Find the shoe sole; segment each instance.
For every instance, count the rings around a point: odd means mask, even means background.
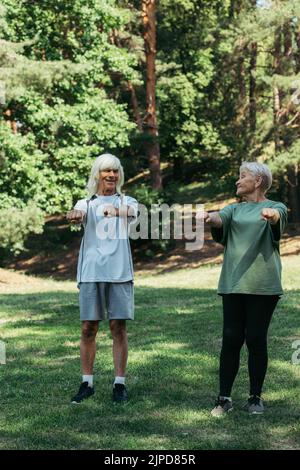
[[[74,400],[69,403],[73,404],[77,404],[77,405],[81,404],[86,400],[92,397],[94,394],[80,401],[74,401]]]
[[[218,415],[213,415],[211,412],[211,416],[214,418],[221,418],[228,414],[228,413],[232,412],[234,408],[233,407],[223,413]]]

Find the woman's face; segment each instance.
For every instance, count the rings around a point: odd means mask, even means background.
[[[254,193],[256,190],[261,184],[261,177],[254,176],[252,173],[247,170],[241,170],[239,178],[236,183],[237,188],[236,195],[240,196],[247,195]]]

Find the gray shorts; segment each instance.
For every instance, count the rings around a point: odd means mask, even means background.
[[[87,320],[94,321],[103,320],[107,318],[110,320],[116,319],[129,320],[134,320],[134,290],[133,281],[126,282],[117,283],[105,282],[83,282],[79,284],[79,290],[80,320],[83,321]]]

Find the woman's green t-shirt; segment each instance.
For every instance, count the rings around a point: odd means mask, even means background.
[[[263,295],[283,295],[281,280],[281,264],[279,248],[279,242],[287,222],[287,208],[283,203],[267,200],[262,202],[247,202],[231,204],[227,206],[219,212],[223,225],[220,229],[211,228],[212,236],[215,241],[224,245],[224,259],[218,287],[218,294],[224,294],[237,293]],[[274,226],[261,218],[261,212],[263,208],[277,209],[280,215],[279,220]]]

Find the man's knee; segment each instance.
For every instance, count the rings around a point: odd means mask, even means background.
[[[126,321],[124,320],[111,320],[110,323],[110,327],[111,333],[114,339],[115,338],[122,339],[126,338],[127,333],[126,330]]]
[[[94,340],[97,334],[98,328],[98,322],[92,321],[83,321],[82,324],[82,339],[88,341]]]

